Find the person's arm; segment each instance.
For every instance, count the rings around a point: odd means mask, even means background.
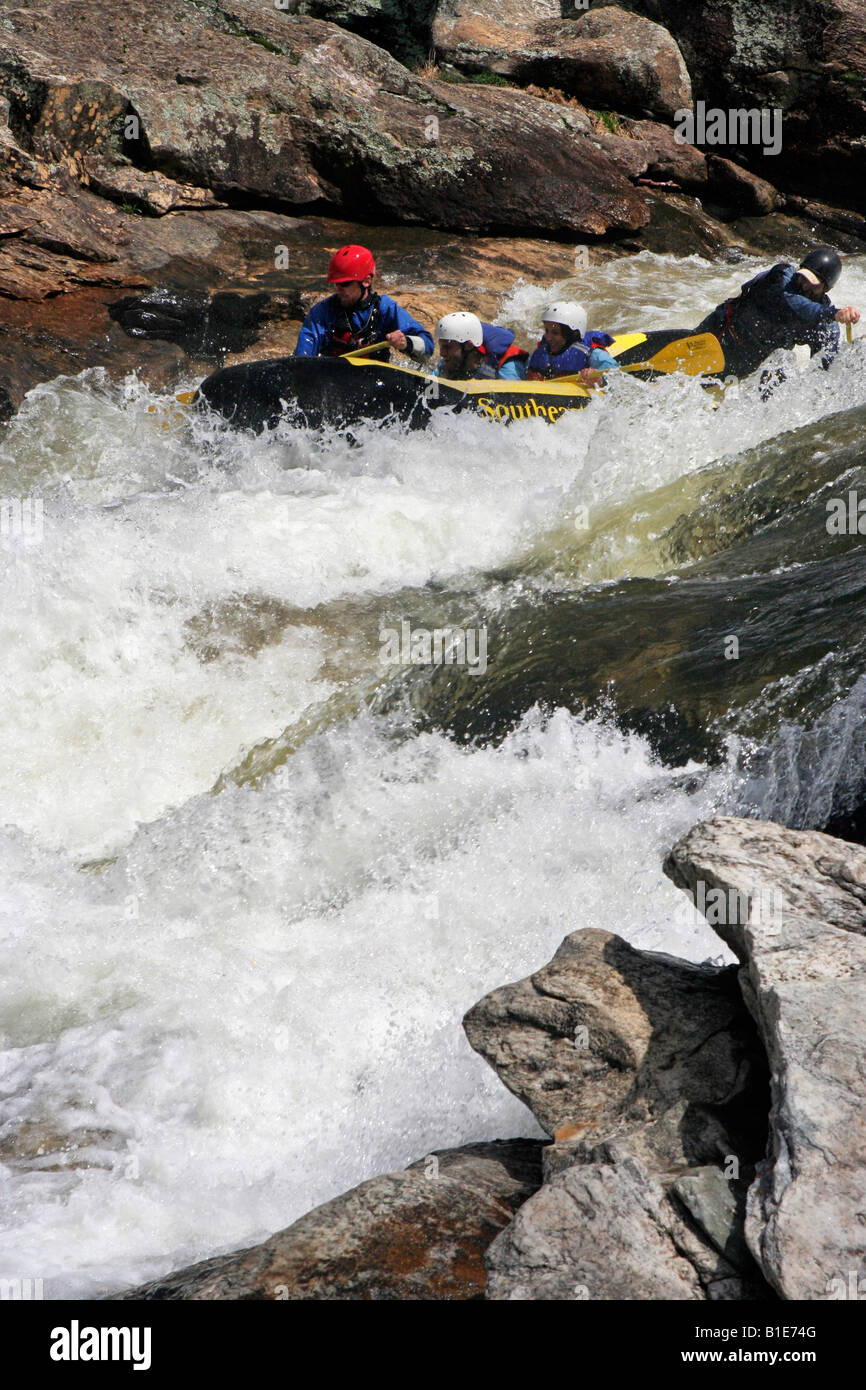
[[[391,334],[402,334],[406,341],[405,347],[401,347],[398,341],[394,346],[412,356],[431,356],[434,351],[434,341],[432,335],[425,329],[401,306],[386,296],[380,298],[380,310],[382,326],[385,337],[391,341]]]
[[[302,357],[319,355],[323,348],[327,337],[328,325],[326,310],[327,300],[314,306],[307,315],[300,332],[294,355]]]
[[[596,347],[590,352],[589,361],[589,365],[591,369],[598,370],[620,369],[620,363],[603,348]]]
[[[507,360],[500,368],[498,374],[500,379],[511,380],[525,380],[527,375],[526,363],[525,360],[515,357]]]
[[[786,303],[801,320],[811,326],[832,322],[835,318],[838,311],[832,303],[826,302],[817,302],[798,294],[785,291],[784,296]]]
[[[835,320],[821,330],[822,340],[812,351],[813,357],[818,351],[823,349],[822,366],[826,369],[839,351],[841,340],[840,324],[851,325],[857,324],[860,319],[859,311],[851,305],[835,312]]]
[[[782,288],[783,297],[788,307],[805,323],[813,327],[834,321],[838,311],[825,295],[822,300],[817,301],[788,288],[796,279],[796,272],[791,267],[791,273],[785,277]]]

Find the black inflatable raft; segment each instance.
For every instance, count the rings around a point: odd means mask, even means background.
[[[366,420],[386,424],[396,421],[413,429],[425,429],[435,410],[446,408],[456,413],[471,410],[499,423],[534,417],[554,422],[566,412],[584,407],[596,392],[575,381],[524,382],[501,380],[445,381],[409,367],[360,358],[290,357],[230,366],[214,372],[201,383],[194,403],[210,407],[234,427],[260,432],[286,417],[291,423],[312,428],[350,426]],[[623,365],[645,361],[671,343],[687,336],[687,329],[618,336],[608,350]]]

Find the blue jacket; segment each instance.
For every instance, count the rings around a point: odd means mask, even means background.
[[[545,377],[578,373],[587,367],[599,370],[608,370],[619,366],[615,358],[603,350],[615,340],[610,334],[589,330],[584,336],[555,356],[550,355],[546,337],[542,337],[529,360],[528,371],[542,373]]]
[[[335,344],[333,335],[342,335],[350,332],[361,336],[368,327],[375,327],[375,335],[368,341],[377,341],[393,331],[400,330],[410,339],[420,340],[410,344],[414,355],[429,356],[435,351],[432,335],[425,329],[395,301],[387,296],[374,296],[372,305],[368,302],[348,313],[342,309],[338,297],[335,293],[314,306],[308,314],[303,324],[295,351],[295,356],[318,356],[333,350],[346,351],[350,344]],[[375,315],[377,322],[371,325],[370,321]]]
[[[781,263],[770,271],[759,274],[742,287],[741,296],[748,299],[752,292],[758,302],[763,296],[768,302],[780,296],[785,308],[801,322],[810,327],[833,324],[837,310],[826,295],[818,302],[791,289],[790,285],[799,272],[793,265]],[[838,325],[834,325],[836,330],[838,338]],[[765,295],[761,296],[761,291],[766,291]]]

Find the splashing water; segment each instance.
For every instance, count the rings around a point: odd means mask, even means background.
[[[797,718],[762,694],[772,733],[759,749],[734,738],[718,765],[662,766],[646,741],[605,717],[525,707],[508,736],[460,746],[440,728],[419,729],[403,709],[373,716],[365,697],[395,673],[381,666],[380,627],[415,612],[467,622],[493,604],[507,629],[510,610],[554,591],[593,592],[635,573],[672,588],[687,582],[659,538],[699,504],[705,474],[723,482],[711,497],[720,559],[741,579],[724,485],[752,449],[754,469],[795,430],[823,429],[816,459],[852,446],[842,413],[866,404],[863,345],[856,342],[827,375],[810,364],[764,404],[751,381],[716,405],[696,380],[615,380],[604,396],[554,426],[531,419],[501,429],[482,419],[438,416],[424,435],[354,429],[354,441],[279,428],[258,438],[221,431],[207,417],[172,420],[171,404],[132,379],[116,387],[95,371],[34,390],[1,443],[7,494],[43,500],[42,535],[2,536],[4,678],[0,756],[3,814],[0,1175],[5,1231],[0,1277],[43,1277],[47,1297],[95,1296],[272,1233],[340,1190],[449,1144],[536,1131],[532,1118],[467,1046],[459,1019],[483,993],[542,965],[567,932],[592,925],[691,959],[728,956],[660,871],[666,849],[698,819],[721,809],[817,825],[837,802],[862,799],[866,754],[858,734],[863,680],[845,678],[827,706]],[[549,297],[583,297],[595,327],[689,325],[758,267],[726,268],[647,254],[594,271],[591,294],[577,281],[517,288],[502,313],[528,340]],[[310,733],[266,776],[242,786],[218,780],[315,711]],[[864,297],[866,260],[846,263],[847,298]],[[624,590],[621,656],[635,641]],[[784,675],[797,691],[810,689],[799,666]],[[592,517],[589,538],[574,527],[579,507]]]

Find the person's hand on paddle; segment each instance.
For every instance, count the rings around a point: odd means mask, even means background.
[[[852,306],[848,306],[837,311],[834,319],[841,324],[857,324],[860,319],[860,314],[858,310]]]
[[[408,340],[406,335],[400,330],[396,330],[386,335],[386,339],[396,350],[405,351],[408,345]]]
[[[601,371],[589,367],[585,367],[579,372],[580,379],[587,385],[596,385],[602,380],[603,374]]]

